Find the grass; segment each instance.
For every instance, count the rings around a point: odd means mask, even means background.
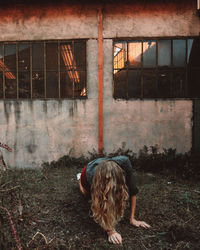
[[[47,166],[40,170],[10,169],[0,174],[0,206],[8,209],[10,213],[19,239],[23,249],[134,249],[138,250],[151,249],[200,249],[200,242],[199,238],[200,232],[200,186],[199,182],[192,180],[184,180],[163,175],[145,173],[141,171],[136,172],[137,185],[139,189],[139,193],[137,196],[137,202],[136,215],[137,219],[145,221],[151,225],[151,229],[146,230],[141,228],[135,228],[129,224],[129,207],[127,206],[124,217],[117,226],[117,230],[122,234],[123,240],[123,244],[119,246],[108,244],[106,235],[100,227],[93,221],[90,211],[90,203],[80,194],[76,179],[76,174],[81,171],[81,165],[69,163],[69,165],[53,167],[53,164]],[[0,249],[17,249],[16,244],[6,212],[0,208]]]

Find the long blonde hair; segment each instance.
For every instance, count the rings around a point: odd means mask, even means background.
[[[98,166],[95,172],[92,183],[91,190],[91,209],[93,213],[93,217],[96,223],[97,223],[105,230],[112,230],[116,224],[123,216],[126,205],[126,201],[128,198],[128,190],[125,182],[125,178],[123,172],[121,168],[118,164],[113,161],[102,161]]]

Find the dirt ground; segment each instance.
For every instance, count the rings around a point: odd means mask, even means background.
[[[90,211],[90,202],[80,194],[76,179],[76,174],[82,170],[73,165],[73,167],[51,168],[46,168],[42,170],[18,170],[14,169],[1,172],[0,179],[0,249],[17,249],[16,244],[8,218],[8,213],[2,208],[7,208],[9,211],[16,230],[16,234],[19,238],[18,247],[22,246],[22,249],[134,249],[138,250],[155,249],[200,249],[200,183],[179,180],[169,177],[137,172],[136,176],[139,193],[137,196],[136,218],[145,221],[151,225],[151,229],[135,228],[129,224],[129,206],[128,204],[124,217],[117,226],[117,229],[121,234],[123,238],[123,245],[117,246],[108,243],[106,234],[93,220]]]

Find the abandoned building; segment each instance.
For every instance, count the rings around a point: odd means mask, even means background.
[[[74,156],[86,155],[94,149],[100,152],[103,148],[108,154],[119,148],[129,149],[137,153],[144,145],[149,146],[158,145],[159,149],[175,148],[179,152],[183,153],[191,150],[200,151],[200,36],[199,0],[172,0],[92,1],[66,1],[62,0],[52,1],[7,1],[0,9],[0,142],[8,144],[13,150],[12,154],[3,150],[5,162],[10,166],[25,167],[39,167],[43,162],[55,160],[66,154]]]

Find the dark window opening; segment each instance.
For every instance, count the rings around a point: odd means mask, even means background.
[[[200,59],[200,40],[199,36],[194,38],[174,39],[155,39],[115,42],[114,43],[114,52],[113,56],[114,60],[113,64],[114,98],[145,98],[149,99],[160,98],[200,98]]]
[[[35,98],[33,99],[42,98],[46,99],[65,98],[82,98],[87,96],[86,79],[86,40],[78,40],[74,41],[36,42],[14,42],[0,43],[0,98],[12,99],[16,99],[20,98],[24,99]]]

